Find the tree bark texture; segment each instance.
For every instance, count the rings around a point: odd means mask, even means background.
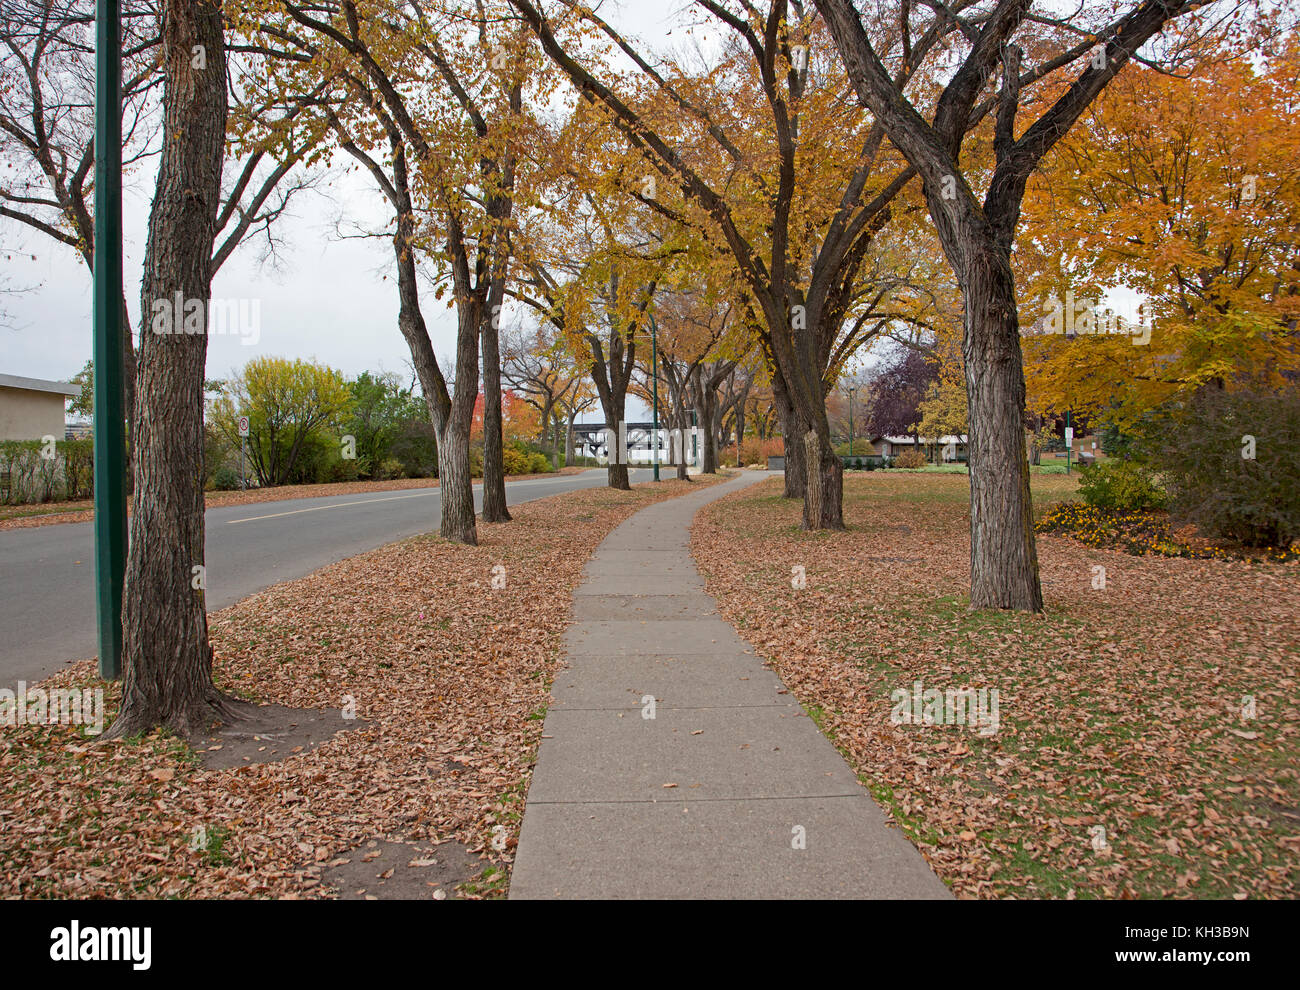
[[[803,529],[808,530],[821,529],[822,507],[824,492],[822,482],[820,440],[816,430],[810,430],[803,436],[803,448],[806,476],[806,486],[804,506]]]
[[[506,498],[503,449],[503,427],[500,348],[499,343],[499,319],[505,286],[504,277],[494,278],[488,297],[488,305],[481,330],[483,366],[482,371],[484,402],[484,445],[482,503],[482,517],[485,522],[505,522],[511,520]]]
[[[212,248],[220,196],[228,111],[222,17],[219,6],[205,0],[165,0],[162,6],[162,57],[164,73],[163,141],[156,188],[150,216],[141,297],[145,328],[140,347],[133,435],[135,503],[131,519],[123,611],[125,666],[121,711],[105,738],[122,738],[163,726],[186,736],[206,728],[215,717],[230,716],[213,681],[205,602],[203,463],[203,391],[207,338],[206,316],[211,286]],[[171,307],[171,333],[154,333],[155,302]],[[186,333],[186,310],[202,306],[197,333]],[[192,53],[198,45],[205,51],[206,68],[195,68]],[[174,312],[177,296],[184,300],[183,312]]]
[[[965,334],[963,347],[969,406],[969,472],[971,487],[971,607],[1041,611],[1043,606],[1032,514],[1032,501],[1024,425],[1025,387],[1014,283],[1009,254],[995,247],[981,251],[972,245],[968,250],[965,289]]]

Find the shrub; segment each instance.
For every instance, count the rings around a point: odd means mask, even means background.
[[[412,478],[437,477],[437,445],[432,425],[427,422],[415,419],[402,421],[391,446],[390,455],[402,460],[405,476]]]
[[[64,463],[64,494],[67,499],[88,499],[93,497],[93,439],[86,438],[64,441],[57,445],[63,455]]]
[[[1100,432],[1100,450],[1108,457],[1130,457],[1134,455],[1134,439],[1132,435],[1113,422],[1107,421]]]
[[[843,455],[847,458],[844,463],[844,469],[856,471],[863,470],[874,470],[877,466],[875,461],[864,455],[854,456]]]
[[[1174,528],[1170,515],[1145,512],[1120,512],[1094,508],[1078,501],[1052,505],[1035,524],[1036,532],[1068,536],[1091,547],[1121,550],[1130,554],[1222,560],[1252,559],[1240,552],[1202,539],[1188,540]],[[1271,548],[1266,559],[1282,562],[1298,559],[1300,553],[1294,550]]]
[[[1122,424],[1112,418],[1105,418],[1098,433],[1100,451],[1108,457],[1145,461],[1154,438],[1159,437],[1165,425],[1161,421],[1164,415],[1158,410],[1144,412],[1133,421]]]
[[[894,466],[903,469],[916,469],[923,468],[927,463],[924,454],[920,451],[916,449],[906,449],[894,459]]]
[[[546,454],[517,441],[512,441],[503,446],[503,463],[504,473],[511,476],[548,473],[552,468],[549,458]]]
[[[72,498],[90,498],[93,494],[93,440],[86,439],[72,441],[56,440],[52,449],[53,457],[44,456],[52,450],[42,441],[0,441],[0,474],[4,479],[4,486],[0,491],[0,501],[11,504],[47,502]]]
[[[400,459],[390,457],[383,460],[374,474],[376,478],[381,480],[398,479],[404,476],[404,467]]]
[[[1167,503],[1166,493],[1157,483],[1149,470],[1132,461],[1110,459],[1080,468],[1079,494],[1086,504],[1098,509],[1125,511],[1146,511],[1164,509]]]
[[[782,456],[784,452],[784,444],[782,438],[778,437],[765,440],[760,440],[754,437],[743,439],[740,445],[740,459],[742,464],[761,464],[765,466],[769,456]]]
[[[530,462],[528,452],[520,445],[512,443],[504,444],[503,453],[503,466],[505,475],[521,475],[530,473]]]
[[[1169,493],[1171,513],[1212,535],[1228,537],[1249,546],[1287,548],[1300,537],[1300,391],[1293,387],[1277,392],[1244,390],[1230,391],[1206,388],[1183,407],[1170,409],[1147,447],[1152,464],[1161,472]]]
[[[229,491],[238,489],[240,485],[238,474],[236,470],[226,465],[222,465],[214,471],[210,484],[210,489],[218,491]]]
[[[239,447],[237,443],[232,445],[216,426],[210,422],[205,422],[203,440],[204,483],[206,488],[212,489],[215,472],[233,456],[236,460],[239,455]]]
[[[333,483],[357,481],[364,475],[369,477],[370,471],[369,463],[365,458],[344,459],[337,452],[319,459],[311,458],[309,462],[311,470],[303,475],[302,479],[291,483],[309,484],[318,483]]]
[[[318,430],[307,434],[303,439],[296,457],[280,483],[294,485],[356,480],[357,472],[364,465],[358,460],[342,460],[340,443],[323,431]],[[287,444],[281,444],[279,463],[284,463],[288,456]],[[270,448],[267,444],[264,453],[264,457],[270,457]],[[264,483],[269,486],[275,482],[269,476]],[[250,463],[254,444],[249,443]]]

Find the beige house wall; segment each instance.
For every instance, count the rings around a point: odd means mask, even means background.
[[[65,436],[65,404],[66,396],[56,393],[0,386],[0,440],[38,440],[50,434],[61,442]]]

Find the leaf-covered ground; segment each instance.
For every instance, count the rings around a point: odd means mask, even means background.
[[[326,897],[320,872],[346,851],[376,839],[458,840],[483,853],[492,881],[473,886],[468,893],[500,894],[500,867],[508,868],[570,604],[584,562],[605,534],[638,508],[719,479],[637,486],[631,493],[591,488],[513,507],[514,523],[479,526],[480,546],[473,549],[426,536],[380,548],[259,594],[211,617],[218,685],[231,694],[295,708],[342,709],[352,697],[363,725],[282,762],[206,771],[187,743],[157,735],[128,743],[104,744],[85,739],[74,726],[0,727],[0,897]],[[100,686],[87,661],[43,683],[42,687]],[[493,569],[500,564],[506,587],[492,589]],[[110,719],[118,700],[115,686],[105,693]]]
[[[775,480],[715,502],[697,517],[691,547],[723,612],[765,656],[845,755],[866,785],[960,897],[1297,897],[1300,884],[1300,564],[1140,557],[1046,535],[1038,539],[1046,615],[968,611],[968,480],[962,476],[876,472],[845,479],[846,533],[800,531],[798,505],[783,499]],[[890,693],[917,683],[932,689],[990,688],[999,690],[999,731],[988,736],[963,725],[894,724]],[[1075,478],[1034,476],[1036,511],[1072,495]],[[792,588],[793,567],[805,568],[806,587]]]

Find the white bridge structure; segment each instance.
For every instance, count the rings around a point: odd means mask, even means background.
[[[675,464],[684,459],[690,473],[698,473],[702,466],[704,434],[701,426],[690,427],[685,430],[669,429],[661,425],[656,434],[652,422],[621,422],[616,430],[603,423],[577,423],[574,428],[575,453],[581,457],[591,457],[603,464],[609,463],[647,466],[655,463],[657,450],[659,464],[666,465]]]

